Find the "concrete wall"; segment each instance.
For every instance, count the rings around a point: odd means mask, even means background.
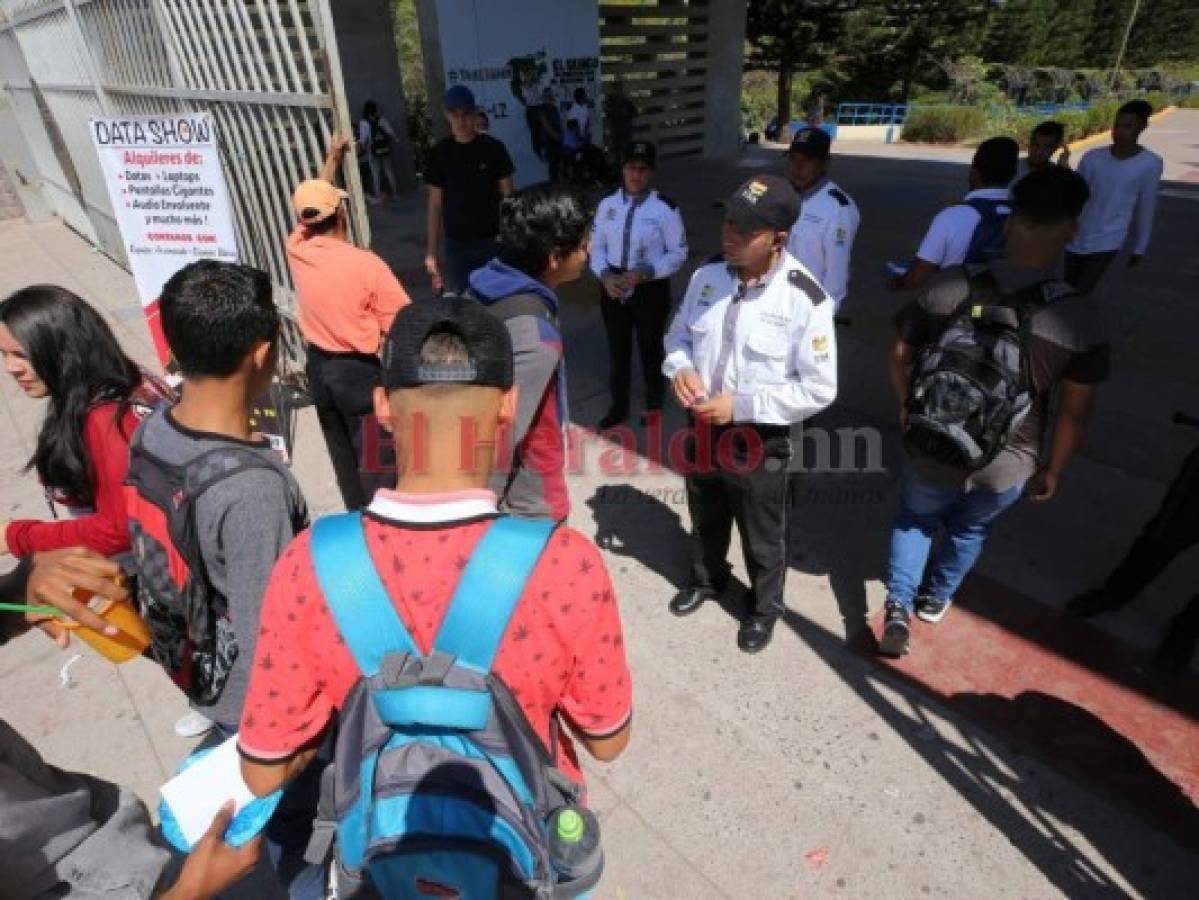
[[[350,116],[356,127],[364,103],[371,99],[375,100],[383,117],[390,122],[398,137],[398,146],[393,148],[392,161],[398,187],[402,190],[415,188],[416,182],[412,149],[407,134],[407,117],[389,0],[339,0],[331,4]]]
[[[746,25],[746,3],[742,0],[711,0],[708,6],[709,32],[708,80],[706,94],[706,125],[703,155],[715,158],[735,155],[739,150],[741,134],[741,97]]]
[[[448,135],[448,126],[445,120],[442,101],[445,91],[445,71],[440,38],[440,25],[436,0],[416,0],[416,7],[421,43],[422,57],[433,135],[438,139]]]

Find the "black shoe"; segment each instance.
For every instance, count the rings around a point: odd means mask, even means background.
[[[692,614],[701,607],[706,600],[713,599],[718,595],[718,591],[711,587],[688,587],[678,592],[669,604],[670,611],[675,615],[681,617]]]
[[[765,618],[755,616],[747,619],[740,626],[737,641],[739,649],[748,654],[755,654],[764,649],[770,643],[777,619],[773,617]]]
[[[901,603],[890,601],[885,605],[885,614],[882,638],[879,645],[879,650],[881,654],[894,657],[899,657],[908,653],[910,648],[910,613]]]
[[[1116,597],[1101,589],[1089,591],[1070,600],[1066,605],[1066,610],[1070,615],[1080,618],[1088,618],[1123,607],[1127,602],[1122,598]]]
[[[916,616],[925,622],[934,623],[940,621],[948,610],[951,604],[952,600],[941,600],[926,595],[918,598],[915,607]]]
[[[607,413],[598,423],[598,431],[605,431],[610,429],[624,421],[627,417],[628,411],[617,407],[612,407]]]

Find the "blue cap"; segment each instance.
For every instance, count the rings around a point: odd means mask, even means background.
[[[460,84],[455,84],[447,90],[444,100],[444,106],[445,110],[475,109],[477,105],[473,93],[467,86]]]

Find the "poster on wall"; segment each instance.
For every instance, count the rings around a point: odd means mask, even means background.
[[[162,285],[182,267],[203,258],[236,263],[239,257],[229,196],[221,164],[215,123],[207,112],[166,116],[142,117],[92,117],[89,125],[135,284],[159,360],[166,369],[170,356],[157,312]],[[282,404],[278,385],[252,405],[253,428],[264,435],[285,460],[290,458],[290,411]]]
[[[162,286],[179,268],[199,259],[238,261],[238,252],[229,197],[221,166],[214,122],[208,113],[190,113],[168,116],[111,118],[94,116],[90,121],[92,135],[129,264],[160,360],[165,366],[169,355],[157,316],[157,304]]]
[[[516,166],[515,183],[519,187],[548,178],[548,167],[533,151],[534,112],[546,88],[551,89],[564,121],[577,89],[583,88],[591,104],[590,138],[595,143],[603,145],[602,106],[599,63],[598,3],[594,0],[558,0],[552,4],[539,0],[506,0],[502,5],[490,0],[438,0],[437,9],[446,87],[464,83],[488,114],[491,135],[504,142]]]

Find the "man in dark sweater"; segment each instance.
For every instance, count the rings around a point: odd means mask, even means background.
[[[434,291],[439,293],[446,287],[459,293],[466,289],[470,272],[484,265],[495,255],[500,200],[512,193],[514,166],[503,142],[477,131],[476,101],[471,91],[463,85],[455,85],[446,92],[444,104],[450,135],[437,143],[430,152],[425,174],[429,190],[427,217],[427,249],[425,264]],[[444,275],[440,248],[444,228]]]

